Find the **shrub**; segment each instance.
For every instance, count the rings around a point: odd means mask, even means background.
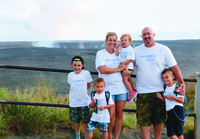
[[[59,127],[58,125],[65,121],[69,121],[68,114],[68,109],[64,108],[42,107],[35,106],[21,105],[6,104],[2,104],[0,108],[0,112],[2,116],[0,118],[1,119],[0,128],[1,131],[0,134],[3,135],[2,131],[4,130],[4,132],[11,133],[9,132],[15,133],[18,135],[34,135],[39,133],[52,134],[56,131],[55,130]],[[43,76],[42,75],[40,79],[39,79],[37,88],[33,88],[25,89],[23,92],[18,88],[13,92],[9,90],[4,88],[0,89],[0,95],[2,100],[17,101],[48,103],[63,104],[68,104],[69,100],[67,95],[63,97],[58,95],[56,96],[54,95],[51,87],[45,84],[45,80]],[[65,125],[68,126],[70,125]]]

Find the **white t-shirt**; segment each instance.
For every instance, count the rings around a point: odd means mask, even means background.
[[[115,53],[111,54],[109,53],[104,49],[99,51],[98,51],[96,55],[96,59],[95,64],[96,64],[96,68],[98,71],[98,76],[103,78],[105,81],[105,85],[106,85],[104,90],[110,90],[108,91],[112,94],[110,95],[114,95],[121,94],[129,92],[128,91],[125,85],[122,80],[122,76],[121,72],[117,72],[109,74],[101,74],[98,69],[99,66],[101,66],[105,65],[105,67],[110,68],[118,68],[118,67],[120,63]]]
[[[87,83],[88,83],[92,82],[92,78],[89,71],[85,70],[82,70],[81,73],[77,74],[74,73],[76,72],[70,72],[68,75],[68,82],[70,85],[69,99],[70,103],[70,107],[79,107],[88,106],[88,99],[90,99],[90,98],[87,93]]]
[[[179,106],[183,106],[183,104],[178,102],[174,100],[169,100],[165,98],[166,110],[167,111],[171,110],[172,109],[177,105]],[[178,93],[176,97],[176,93],[175,95],[174,91],[176,84],[172,85],[174,86],[169,87],[167,86],[164,93],[164,97],[166,95],[171,95],[175,97],[180,98],[180,97],[184,98],[185,97],[179,94]]]
[[[161,72],[167,67],[171,67],[177,64],[175,59],[170,49],[166,46],[156,43],[156,45],[152,47],[149,48],[144,46],[144,44],[134,48],[135,56],[134,65],[136,66],[137,70],[136,74],[137,78],[137,93],[140,94],[145,93],[149,93],[163,91],[163,83],[161,75]]]
[[[119,53],[118,58],[120,62],[123,62],[129,60],[134,60],[135,58],[134,49],[130,46],[129,46],[125,48],[122,47],[124,46],[120,46],[119,49]],[[133,68],[133,64],[131,61],[127,67],[127,69],[133,69],[134,67]]]
[[[100,94],[95,93],[94,99],[95,97],[97,100],[97,105],[98,109],[96,114],[94,111],[90,120],[97,122],[111,123],[110,122],[110,117],[109,110],[107,109],[103,109],[102,112],[99,108],[100,106],[104,106],[107,105],[105,94],[105,92],[104,92]],[[111,96],[112,95],[110,95],[108,103],[108,105],[110,104],[114,104],[113,100]],[[92,101],[91,99],[90,104]]]

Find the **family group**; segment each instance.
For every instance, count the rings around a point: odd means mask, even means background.
[[[92,78],[89,71],[84,70],[84,59],[80,56],[76,56],[72,58],[71,65],[74,71],[68,74],[68,82],[70,85],[70,90],[69,94],[70,106],[69,110],[70,116],[70,121],[74,122],[76,134],[76,138],[80,139],[80,128],[82,123],[85,133],[85,138],[90,139],[93,137],[93,131],[98,125],[102,134],[102,139],[117,139],[119,138],[123,122],[123,112],[126,101],[131,102],[137,96],[136,109],[137,124],[140,126],[143,139],[150,139],[150,133],[152,125],[153,125],[155,139],[160,139],[162,131],[166,121],[166,115],[167,117],[167,135],[172,139],[183,139],[183,129],[184,121],[177,119],[177,114],[179,118],[184,119],[185,114],[185,110],[183,106],[185,91],[185,84],[181,72],[173,55],[170,49],[166,46],[158,43],[154,41],[155,35],[153,29],[149,27],[145,27],[142,31],[141,37],[142,37],[144,43],[134,48],[131,47],[132,39],[129,34],[123,34],[120,38],[120,42],[117,46],[117,36],[115,32],[107,32],[105,40],[106,48],[98,51],[96,54],[95,65],[98,72],[98,78],[94,79],[94,90],[89,97],[87,91],[91,86]],[[130,76],[135,68],[136,70],[136,90]],[[91,117],[90,115],[90,108],[94,109]],[[175,89],[179,89],[180,93],[174,93]],[[173,82],[175,78],[178,83]]]

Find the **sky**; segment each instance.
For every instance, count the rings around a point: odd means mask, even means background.
[[[38,41],[79,40],[105,40],[106,33],[111,31],[116,32],[119,37],[125,33],[129,33],[132,37],[133,40],[142,40],[140,36],[141,32],[144,27],[152,27],[155,33],[155,40],[168,40],[191,39],[200,39],[200,20],[199,16],[200,10],[200,0],[0,0],[0,41]]]

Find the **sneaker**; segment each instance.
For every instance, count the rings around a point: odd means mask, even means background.
[[[131,92],[129,95],[129,97],[128,102],[132,102],[133,100],[136,96],[137,94],[135,89],[132,94]]]

